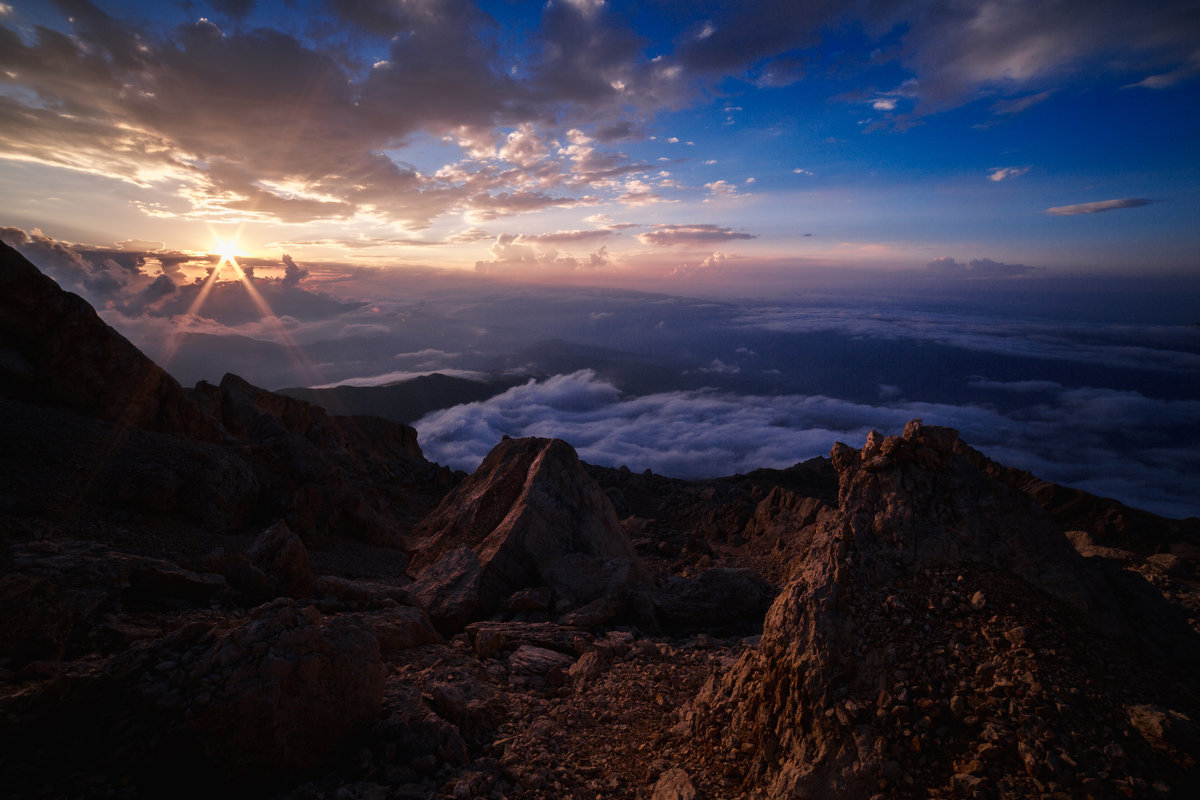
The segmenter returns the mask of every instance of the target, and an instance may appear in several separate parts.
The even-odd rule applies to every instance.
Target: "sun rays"
[[[241,232],[240,225],[231,238],[222,238],[210,227],[214,242],[213,253],[217,258],[185,315],[185,320],[191,320],[201,315],[205,304],[219,282],[231,282],[230,277],[240,283],[275,341],[284,347],[295,364],[309,380],[311,386],[322,382],[311,362],[258,288],[251,273],[242,267],[238,260],[240,253],[238,242]],[[172,334],[159,358],[161,364],[165,369],[174,357],[187,331],[181,326],[177,326]]]

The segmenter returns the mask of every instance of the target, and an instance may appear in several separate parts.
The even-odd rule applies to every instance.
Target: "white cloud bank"
[[[438,411],[417,422],[422,448],[431,460],[472,471],[503,435],[557,437],[572,443],[585,461],[684,478],[716,477],[763,467],[785,467],[828,451],[839,440],[859,447],[873,427],[884,433],[899,433],[910,418],[958,428],[967,442],[1004,464],[1029,469],[1041,477],[1081,488],[1172,517],[1198,514],[1183,477],[1200,473],[1200,449],[1195,441],[1180,440],[1177,433],[1190,420],[1200,419],[1200,401],[1163,401],[1128,392],[1090,388],[1062,390],[1052,400],[1007,416],[990,407],[901,401],[883,405],[868,405],[820,395],[740,396],[707,390],[670,392],[624,398],[616,387],[585,370],[519,386],[488,400]],[[1119,453],[1113,437],[1134,437],[1136,445]],[[1017,383],[1015,392],[1030,388]]]

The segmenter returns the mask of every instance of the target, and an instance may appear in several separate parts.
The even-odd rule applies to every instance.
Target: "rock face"
[[[558,439],[506,439],[490,452],[477,471],[446,497],[439,507],[413,531],[418,544],[409,571],[419,577],[412,593],[443,629],[460,627],[467,622],[492,615],[511,594],[529,587],[548,586],[558,600],[574,608],[610,594],[626,583],[644,580],[644,574],[628,539],[621,529],[609,500],[583,469],[573,448]]]
[[[8,551],[0,583],[0,659],[19,667],[36,660],[58,660],[105,648],[105,639],[115,635],[102,624],[112,613],[127,608],[203,608],[226,597],[231,589],[220,575],[199,575],[166,561],[113,552],[100,545],[76,542],[18,543]]]
[[[42,785],[48,775],[69,772],[60,787],[70,795],[83,796],[88,781],[118,784],[134,775],[146,797],[157,791],[195,796],[204,787],[267,785],[282,776],[300,775],[323,763],[380,715],[385,674],[374,635],[345,618],[326,621],[313,609],[301,609],[287,599],[258,608],[245,623],[223,630],[207,623],[194,623],[168,636],[118,654],[99,664],[84,664],[6,703],[7,720],[0,730],[9,789]]]
[[[1111,602],[1114,590],[1101,572],[1090,568],[1027,495],[986,477],[971,462],[971,452],[950,428],[923,427],[915,420],[900,438],[871,435],[862,451],[838,444],[831,454],[840,479],[840,509],[814,533],[808,553],[768,613],[759,649],[747,653],[725,676],[713,679],[697,700],[696,752],[737,746],[750,756],[744,770],[745,788],[758,787],[765,798],[903,796],[1038,795],[1050,780],[1072,793],[1118,794],[1132,789],[1139,779],[1087,742],[1105,741],[1103,730],[1129,728],[1113,698],[1132,695],[1171,696],[1172,670],[1198,664],[1195,638],[1179,627],[1170,658],[1156,661],[1143,652],[1145,679],[1135,688],[1111,679],[1142,619]],[[1172,609],[1143,584],[1138,591],[1124,587],[1126,603],[1170,616]],[[1078,732],[1071,742],[1043,735],[1066,730]],[[1164,763],[1156,768],[1170,774],[1178,765]]]

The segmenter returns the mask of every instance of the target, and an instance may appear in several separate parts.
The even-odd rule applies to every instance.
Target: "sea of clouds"
[[[859,403],[821,395],[746,396],[713,390],[676,391],[629,398],[589,369],[515,387],[493,398],[432,413],[416,423],[424,453],[433,460],[463,470],[473,470],[503,435],[559,437],[573,444],[584,461],[683,478],[717,477],[764,467],[786,467],[810,457],[827,454],[836,440],[859,446],[873,428],[885,434],[899,433],[910,418],[957,428],[968,443],[1006,465],[1027,469],[1040,477],[1120,500],[1167,516],[1184,517],[1198,514],[1192,488],[1200,467],[1200,434],[1184,432],[1200,418],[1200,400],[1160,400],[1129,391],[1063,387],[1052,382],[1000,384],[999,389],[1023,393],[1035,388],[1045,399],[1006,414],[989,405],[954,405],[925,402]]]

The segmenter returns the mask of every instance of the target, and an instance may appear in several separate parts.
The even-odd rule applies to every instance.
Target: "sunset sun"
[[[215,238],[214,252],[218,255],[217,272],[220,273],[228,265],[240,279],[243,272],[238,260],[239,254],[237,237],[235,236],[227,240]]]

